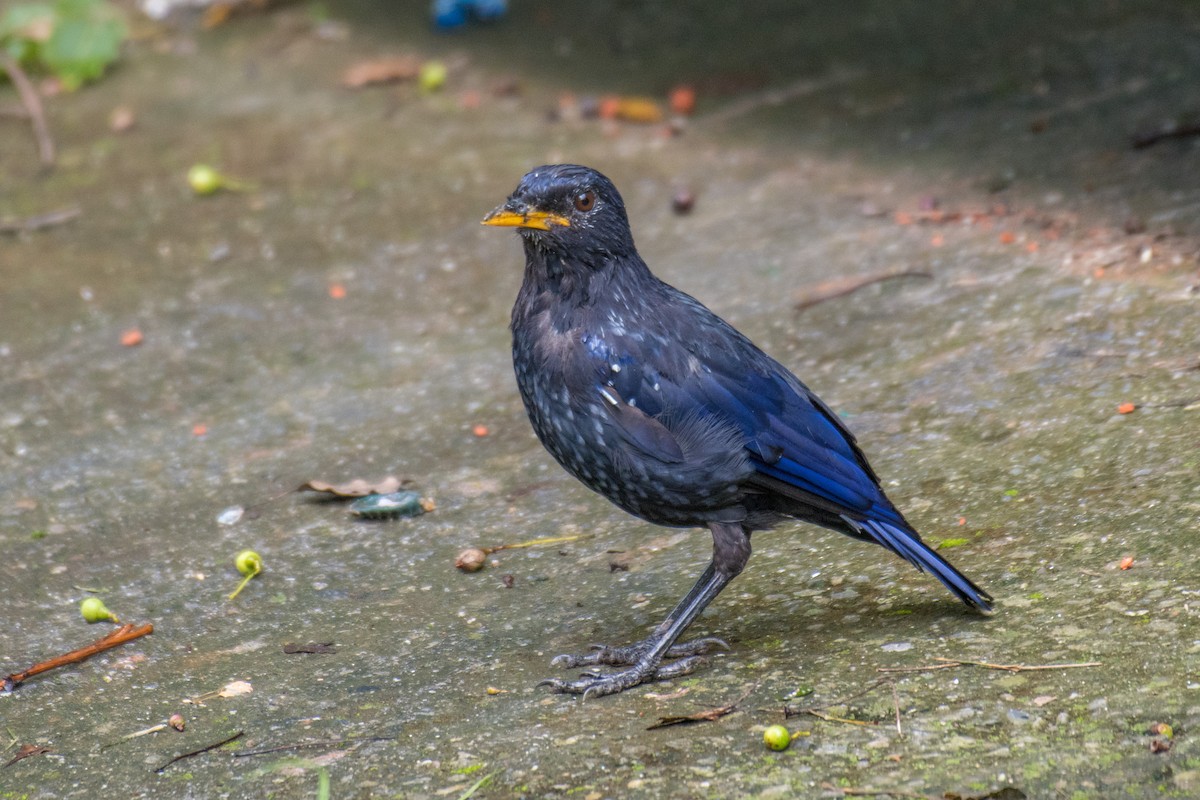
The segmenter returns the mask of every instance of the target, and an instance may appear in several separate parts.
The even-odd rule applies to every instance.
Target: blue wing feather
[[[815,521],[882,545],[921,569],[930,572],[964,603],[986,611],[991,609],[989,596],[924,543],[886,496],[854,437],[834,412],[798,379],[719,318],[711,317],[712,327],[689,338],[688,362],[662,363],[658,353],[645,352],[643,343],[618,338],[591,350],[599,374],[638,410],[669,425],[670,418],[697,414],[715,418],[740,430],[752,467],[762,477],[760,489],[782,497],[780,511]]]

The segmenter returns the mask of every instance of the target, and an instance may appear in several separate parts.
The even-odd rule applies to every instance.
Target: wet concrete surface
[[[324,769],[332,797],[460,797],[487,775],[474,797],[839,797],[843,789],[976,796],[1011,786],[1031,797],[1191,797],[1200,792],[1200,632],[1196,607],[1200,584],[1200,351],[1200,147],[1190,138],[1132,150],[1132,134],[1200,107],[1200,14],[1188,3],[965,6],[866,4],[854,15],[821,6],[710,4],[686,14],[670,4],[518,4],[502,24],[439,37],[426,29],[425,10],[362,2],[330,5],[347,38],[317,38],[309,8],[293,6],[204,34],[190,27],[148,32],[100,84],[48,103],[61,163],[44,175],[23,121],[0,122],[0,217],[21,217],[77,204],[82,215],[64,226],[0,238],[0,573],[6,601],[0,672],[9,673],[103,635],[79,619],[78,602],[95,591],[123,620],[155,623],[153,636],[30,681],[0,700],[0,762],[31,743],[51,750],[0,769],[0,797],[312,797]],[[587,702],[535,689],[555,654],[640,638],[673,606],[708,559],[709,535],[645,526],[571,482],[533,440],[511,376],[506,317],[522,273],[519,242],[478,223],[531,165],[568,159],[600,168],[623,190],[642,254],[661,276],[700,298],[792,368],[850,422],[892,496],[922,532],[999,600],[988,620],[963,611],[935,582],[879,549],[799,525],[758,536],[752,564],[692,629],[731,642],[697,675]],[[661,93],[678,81],[697,85],[700,109],[685,131],[546,117],[563,93]],[[368,523],[292,490],[305,479],[407,476],[438,508],[417,519]],[[447,90],[427,96],[408,85],[350,92],[337,86],[341,69],[367,56],[397,52],[449,60]],[[796,299],[831,280],[898,269],[929,272],[794,311]],[[201,161],[256,184],[251,192],[193,197],[183,174]],[[494,553],[494,565],[470,575],[452,567],[460,549],[577,534],[573,542]],[[1032,665],[1100,662],[1092,667],[1014,672],[975,666],[884,674],[879,668],[934,666],[939,658]],[[738,711],[714,722],[646,731],[656,719],[731,704]],[[259,551],[267,568],[231,603],[236,552]],[[761,730],[782,721],[799,735],[786,753],[766,750]],[[154,771],[170,758],[240,732],[237,743]],[[179,711],[188,728],[119,741]],[[287,642],[333,642],[336,654],[283,654]],[[136,126],[117,135],[106,120],[120,104],[135,110]],[[237,679],[252,693],[183,703]],[[671,213],[677,186],[697,195],[691,215]],[[783,717],[785,702],[837,718]],[[232,526],[216,518],[234,504],[248,512]],[[500,78],[522,87],[515,97],[492,91]],[[145,336],[135,348],[119,344],[131,327]]]

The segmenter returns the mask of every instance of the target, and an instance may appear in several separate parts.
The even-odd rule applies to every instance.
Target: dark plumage
[[[655,278],[637,253],[621,197],[607,177],[580,165],[553,165],[528,172],[508,200],[485,219],[484,224],[518,227],[526,255],[525,277],[512,313],[513,355],[518,385],[533,427],[543,444],[569,473],[631,514],[664,526],[708,526],[714,538],[714,557],[694,587],[647,640],[625,648],[600,648],[585,656],[559,656],[555,665],[628,664],[628,669],[603,675],[588,673],[576,681],[547,680],[556,691],[602,695],[618,692],[648,680],[685,674],[696,668],[701,654],[720,641],[711,639],[675,646],[681,632],[745,565],[750,553],[750,534],[790,518],[820,525],[886,547],[937,578],[961,601],[984,612],[991,609],[989,596],[926,545],[884,494],[875,474],[843,422],[795,376],[696,300]]]

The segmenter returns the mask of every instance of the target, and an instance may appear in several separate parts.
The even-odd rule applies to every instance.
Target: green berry
[[[263,562],[261,556],[256,552],[252,550],[243,550],[236,556],[235,565],[240,574],[247,576],[255,575],[262,571],[263,567]]]
[[[791,740],[791,734],[784,725],[776,724],[768,727],[764,732],[763,738],[766,746],[775,751],[781,751],[785,750],[789,747]]]
[[[108,610],[103,601],[95,597],[88,597],[81,602],[80,607],[81,616],[89,623],[95,623],[103,621],[111,621],[115,623],[119,621],[117,617],[110,611]]]
[[[448,71],[444,63],[436,60],[426,62],[421,66],[418,77],[418,83],[422,91],[429,92],[434,92],[443,88],[448,76]]]
[[[243,550],[236,555],[235,562],[236,568],[244,577],[236,589],[228,597],[229,601],[235,599],[249,581],[263,571],[263,562],[261,556],[253,550]]]
[[[225,182],[222,176],[211,166],[200,164],[196,164],[189,169],[187,175],[188,184],[197,195],[210,195],[223,188]]]

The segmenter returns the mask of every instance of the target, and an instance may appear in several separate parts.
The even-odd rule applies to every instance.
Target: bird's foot
[[[691,673],[706,660],[700,655],[689,655],[666,665],[653,662],[638,662],[628,669],[608,674],[585,672],[578,679],[569,681],[556,678],[541,681],[538,686],[548,685],[555,693],[576,694],[583,695],[584,700],[591,696],[601,696],[615,694],[643,683],[680,677]],[[699,640],[696,644],[705,641],[720,641],[718,640]]]
[[[620,647],[612,647],[600,644],[593,645],[591,652],[584,654],[565,654],[555,657],[550,664],[555,667],[570,668],[602,664],[616,666],[636,666],[655,643],[652,638],[631,645]],[[664,655],[663,659],[682,659],[705,654],[716,648],[729,649],[729,644],[713,636],[673,645]]]

